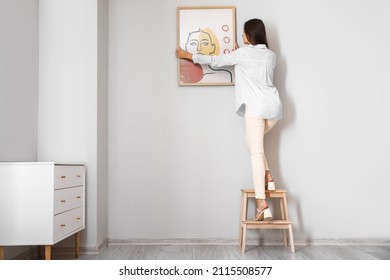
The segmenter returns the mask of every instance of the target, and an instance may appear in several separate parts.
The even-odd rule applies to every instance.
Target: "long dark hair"
[[[244,27],[244,31],[246,35],[249,42],[253,45],[261,44],[265,44],[268,49],[268,43],[267,39],[265,26],[262,20],[260,19],[252,19],[245,22]]]

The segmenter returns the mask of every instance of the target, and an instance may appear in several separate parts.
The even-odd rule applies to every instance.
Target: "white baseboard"
[[[108,238],[108,246],[113,245],[229,245],[238,244],[238,238]]]
[[[108,246],[108,239],[105,239],[103,242],[96,246],[82,245],[80,245],[79,252],[80,254],[89,255],[96,255],[98,254]],[[53,246],[52,249],[52,253],[55,254],[72,254],[75,250],[74,246]]]
[[[108,246],[113,245],[238,245],[239,241],[238,238],[170,238],[166,239],[162,238],[120,238],[108,238]],[[382,246],[390,246],[390,239],[346,239],[348,238],[340,239],[320,239],[296,238],[294,241],[295,245],[299,246],[318,245],[329,245],[340,246],[359,245]],[[282,237],[270,236],[264,237],[247,237],[246,243],[249,245],[283,245],[283,241]]]

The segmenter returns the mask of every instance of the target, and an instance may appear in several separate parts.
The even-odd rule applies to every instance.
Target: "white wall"
[[[234,114],[234,89],[230,87],[177,87],[176,82],[176,6],[233,5],[237,8],[237,36],[240,42],[242,28],[245,21],[255,17],[262,18],[266,24],[271,48],[277,53],[278,61],[275,80],[284,105],[284,118],[266,138],[266,153],[278,187],[289,190],[289,207],[296,238],[301,240],[330,238],[375,239],[390,239],[390,224],[380,222],[387,220],[387,200],[390,190],[386,185],[390,135],[386,120],[390,119],[390,111],[386,109],[390,102],[388,76],[390,72],[390,38],[386,35],[390,29],[390,2],[362,0],[356,1],[283,0],[219,1],[163,1],[155,0],[135,1],[111,0],[109,4],[109,201],[108,235],[110,239],[165,238],[207,238],[238,237],[240,188],[252,188],[249,158],[245,145],[243,120]]]
[[[39,65],[40,69],[39,80],[38,160],[73,163],[85,163],[87,168],[86,193],[86,229],[82,235],[82,246],[95,250],[106,236],[107,227],[106,218],[106,202],[98,197],[106,193],[106,169],[100,166],[105,166],[106,158],[105,150],[106,140],[98,138],[106,136],[104,122],[98,123],[100,111],[107,107],[106,96],[106,62],[100,62],[99,58],[106,56],[106,43],[100,43],[98,7],[106,9],[104,5],[105,1],[90,0],[86,1],[68,0],[40,0],[39,5]],[[104,69],[100,70],[101,65]]]
[[[38,107],[38,0],[33,0],[3,1],[0,1],[0,161],[33,161],[37,159],[37,129]],[[5,251],[5,258],[9,259],[14,257],[27,249],[27,247],[7,247]]]
[[[28,0],[20,0],[18,1],[0,1],[0,118],[0,161],[21,161],[36,160],[37,154],[36,147],[37,147],[38,75],[38,0],[34,1]]]
[[[97,239],[96,245],[101,246],[106,244],[108,233],[108,224],[107,220],[108,216],[108,201],[107,197],[108,193],[108,114],[108,31],[108,0],[98,0],[97,11],[97,63],[97,144],[97,199],[96,203],[97,207]]]

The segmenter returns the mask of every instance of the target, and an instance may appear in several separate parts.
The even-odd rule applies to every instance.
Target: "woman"
[[[236,113],[240,116],[245,118],[246,134],[246,142],[250,152],[252,171],[255,191],[256,203],[256,214],[254,219],[258,221],[273,217],[265,199],[265,189],[275,189],[273,179],[270,173],[264,152],[264,135],[275,126],[278,120],[282,118],[282,105],[280,100],[278,91],[273,84],[273,76],[276,63],[276,57],[274,52],[268,49],[268,45],[265,27],[261,19],[251,19],[244,24],[244,30],[242,36],[245,47],[239,48],[228,54],[213,56],[197,54],[192,54],[180,49],[175,50],[177,58],[188,59],[199,64],[208,64],[214,67],[218,67],[234,65],[236,78],[235,84],[236,94]]]

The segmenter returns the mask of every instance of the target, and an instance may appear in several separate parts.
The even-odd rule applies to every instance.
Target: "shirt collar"
[[[259,49],[263,49],[267,48],[265,44],[262,44],[252,45],[250,43],[249,47],[251,47]]]

